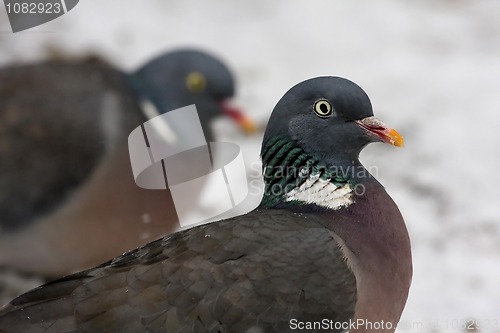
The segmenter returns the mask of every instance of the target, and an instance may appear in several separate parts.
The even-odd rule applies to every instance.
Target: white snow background
[[[343,76],[359,84],[370,95],[376,116],[399,131],[405,138],[406,148],[400,149],[376,143],[365,149],[361,157],[365,166],[377,167],[377,176],[397,203],[405,218],[412,239],[414,270],[413,283],[399,332],[462,332],[464,322],[471,318],[483,326],[480,332],[500,332],[500,175],[499,171],[500,111],[500,4],[498,0],[344,1],[337,0],[291,1],[237,1],[85,0],[66,15],[34,29],[14,34],[10,31],[4,7],[0,8],[0,65],[44,59],[56,52],[79,56],[92,52],[103,56],[124,70],[132,70],[159,53],[181,46],[196,46],[212,51],[226,61],[235,73],[239,87],[234,103],[242,107],[259,123],[265,124],[275,103],[293,85],[307,78],[323,75]],[[220,131],[219,140],[238,142],[243,149],[253,191],[260,186],[258,157],[262,135],[246,137],[227,119],[214,124]],[[242,213],[258,204],[258,196],[253,196],[247,206],[232,213]],[[218,190],[208,185],[205,196],[212,197]],[[210,205],[203,205],[197,213],[201,216],[210,210]]]

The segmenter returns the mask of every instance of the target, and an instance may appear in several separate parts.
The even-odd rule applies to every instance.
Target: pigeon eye
[[[205,89],[206,85],[206,81],[205,77],[202,73],[198,72],[191,72],[186,78],[186,85],[188,89],[192,92],[197,92],[195,93],[201,92]]]
[[[315,102],[314,107],[314,111],[319,117],[324,118],[330,117],[332,114],[332,109],[333,109],[331,104],[328,100],[324,99],[320,99]]]

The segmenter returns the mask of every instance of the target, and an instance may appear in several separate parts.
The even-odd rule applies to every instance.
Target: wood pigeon
[[[226,115],[236,120],[247,131],[253,131],[252,122],[224,101],[234,95],[235,86],[232,74],[226,66],[212,55],[194,49],[183,49],[161,55],[146,64],[134,73],[126,74],[101,61],[49,61],[38,64],[6,67],[0,70],[0,267],[9,267],[25,272],[58,277],[96,265],[178,229],[178,220],[169,191],[140,189],[134,182],[128,153],[127,138],[131,131],[151,117],[191,104],[196,105],[206,139],[212,141],[211,121],[219,116]]]
[[[289,90],[274,108],[264,136],[261,153],[265,186],[261,205],[248,214],[199,226],[170,235],[122,255],[95,268],[71,275],[40,287],[17,298],[0,310],[0,332],[215,332],[247,333],[266,332],[394,332],[407,298],[412,274],[410,243],[406,227],[398,208],[381,185],[360,163],[357,155],[370,142],[384,142],[397,146],[403,146],[403,137],[373,116],[370,100],[363,90],[351,81],[337,77],[318,77],[298,84]]]

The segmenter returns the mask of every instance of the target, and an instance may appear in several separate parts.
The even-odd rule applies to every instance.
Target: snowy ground
[[[219,1],[103,0],[82,2],[67,15],[40,27],[14,35],[10,32],[4,10],[0,8],[0,64],[5,65],[15,61],[32,61],[62,52],[77,56],[90,51],[103,55],[124,69],[132,69],[156,54],[181,45],[201,46],[220,54],[235,71],[240,87],[236,102],[261,123],[265,123],[273,106],[286,90],[299,81],[318,75],[337,75],[350,78],[366,90],[372,100],[376,115],[401,132],[407,141],[403,151],[382,145],[372,145],[362,153],[364,165],[378,167],[378,177],[398,204],[405,217],[412,239],[415,272],[410,296],[402,320],[401,332],[462,332],[461,325],[471,317],[483,326],[480,332],[500,332],[500,195],[497,187],[500,183],[498,144],[500,140],[500,2],[492,0],[359,1],[293,1],[273,2],[262,0],[249,2]],[[222,121],[216,125],[224,131],[219,139],[241,142],[252,181],[258,182],[256,168],[261,137],[245,138],[226,122]],[[247,210],[259,200],[257,195],[250,199]]]

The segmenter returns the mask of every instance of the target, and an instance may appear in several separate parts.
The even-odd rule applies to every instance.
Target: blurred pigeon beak
[[[257,127],[255,123],[237,108],[231,105],[226,102],[222,102],[220,106],[224,115],[228,116],[232,119],[237,122],[237,123],[246,134],[251,134],[257,132]]]
[[[395,130],[391,128],[386,125],[381,121],[372,116],[354,122],[361,127],[377,137],[382,141],[393,145],[399,147],[404,147],[404,141],[402,136]]]

